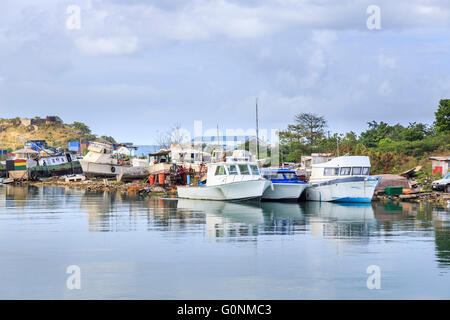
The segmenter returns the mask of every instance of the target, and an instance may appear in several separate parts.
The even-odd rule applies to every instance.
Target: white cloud
[[[391,85],[389,80],[386,80],[382,82],[378,89],[378,92],[381,94],[379,95],[385,96],[389,95],[392,91]]]
[[[386,55],[380,54],[378,57],[378,62],[379,66],[383,68],[394,69],[396,68],[396,62],[395,58],[384,56]]]
[[[138,39],[134,35],[129,37],[120,37],[98,38],[82,37],[78,38],[75,42],[76,46],[82,53],[90,55],[117,55],[130,54],[136,52],[138,48]]]

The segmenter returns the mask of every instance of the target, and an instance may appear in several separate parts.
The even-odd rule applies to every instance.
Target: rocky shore
[[[108,180],[96,180],[74,181],[66,182],[65,180],[56,178],[50,178],[46,179],[43,179],[39,181],[24,181],[19,183],[22,185],[44,186],[53,187],[68,187],[78,189],[82,189],[91,192],[100,192],[104,191],[113,192],[121,192],[142,195],[165,195],[167,196],[176,194],[176,189],[170,187],[159,185],[154,185],[150,186],[148,183],[136,182],[125,183]]]
[[[450,194],[448,193],[432,191],[427,192],[421,192],[409,194],[393,195],[378,194],[374,195],[373,200],[394,200],[408,202],[428,202],[445,206],[450,204]]]

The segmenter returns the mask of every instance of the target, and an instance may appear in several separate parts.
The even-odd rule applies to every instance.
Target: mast
[[[257,160],[259,160],[259,129],[258,112],[258,99],[256,96],[256,150],[257,156],[256,154]]]

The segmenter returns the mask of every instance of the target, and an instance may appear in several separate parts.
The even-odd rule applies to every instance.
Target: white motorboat
[[[374,192],[378,182],[377,178],[369,176],[371,167],[369,158],[366,156],[341,156],[333,159],[327,162],[312,165],[312,174],[310,178],[310,185],[306,190],[306,200],[317,201],[356,202],[371,202]]]
[[[128,163],[120,161],[117,156],[114,155],[112,146],[102,143],[91,143],[88,149],[89,151],[84,158],[79,160],[84,174],[87,176],[106,177],[114,177],[124,180],[141,179],[147,177],[149,174],[148,170],[144,167],[140,166],[133,166]]]
[[[260,200],[264,192],[271,182],[261,177],[257,163],[247,161],[244,159],[230,159],[225,162],[211,163],[207,165],[207,177],[206,184],[201,186],[178,186],[177,188],[179,197],[182,198],[208,200],[250,200],[255,199]]]
[[[287,169],[261,169],[263,177],[271,181],[272,183],[270,187],[266,189],[262,197],[263,200],[298,200],[302,193],[307,188],[308,184],[299,180],[298,176],[296,175],[295,171]]]

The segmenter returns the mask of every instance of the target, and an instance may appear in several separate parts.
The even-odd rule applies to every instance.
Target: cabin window
[[[215,175],[226,175],[225,167],[223,166],[217,166],[216,168]]]
[[[363,167],[362,169],[362,173],[360,174],[365,175],[369,175],[370,173],[370,167]]]
[[[339,173],[339,168],[324,168],[324,176],[337,176]]]
[[[296,174],[292,172],[285,172],[284,175],[287,180],[298,180],[298,178]]]
[[[340,170],[340,175],[342,176],[346,175],[350,175],[351,171],[351,167],[341,167]]]
[[[257,165],[250,165],[250,168],[252,175],[259,175],[259,171]]]
[[[228,173],[230,175],[237,175],[238,173],[236,165],[227,165]]]
[[[249,175],[250,173],[247,165],[245,164],[239,164],[239,166],[238,164],[239,170],[241,174],[242,175]]]
[[[361,174],[362,170],[362,167],[353,167],[352,170],[352,175],[361,175],[362,173]]]

